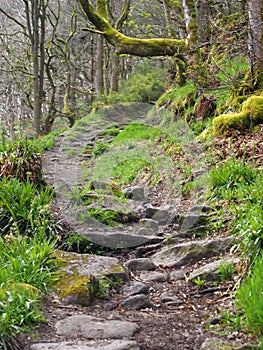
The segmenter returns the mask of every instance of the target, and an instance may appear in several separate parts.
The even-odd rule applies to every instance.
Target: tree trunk
[[[189,48],[189,54],[187,55],[188,59],[188,70],[191,78],[198,88],[202,89],[206,85],[207,79],[207,74],[203,66],[203,62],[200,50],[198,46],[199,42],[200,42],[197,21],[197,13],[194,0],[182,0],[181,4],[184,12],[185,23],[187,35],[187,44]]]
[[[262,22],[263,18],[263,0],[250,0],[248,3],[249,27],[249,41],[248,45],[249,55],[249,65],[251,72],[252,79],[255,87],[262,87],[263,79],[262,75],[263,69],[263,26]]]
[[[41,103],[39,89],[40,85],[39,78],[39,55],[38,57],[39,51],[39,16],[40,18],[39,9],[39,0],[34,0],[32,3],[32,25],[33,29],[32,46],[33,68],[33,92],[34,96],[33,111],[33,124],[34,132],[36,136],[40,135],[40,130],[41,110]]]
[[[115,52],[114,51],[111,55],[111,88],[110,86],[111,92],[117,92],[118,90],[118,84],[120,71],[119,66],[120,62],[119,61],[119,57],[117,56]]]
[[[168,37],[176,37],[175,31],[172,23],[170,9],[169,5],[170,5],[168,0],[164,0],[163,3],[164,12],[166,24],[167,32]]]
[[[103,36],[99,35],[98,34],[97,40],[97,44],[96,63],[96,76],[95,74],[96,81],[95,86],[96,84],[96,94],[99,95],[103,94],[104,92],[104,53]]]
[[[201,43],[203,43],[207,41],[208,40],[207,36],[207,32],[209,24],[207,6],[207,1],[205,0],[197,0],[196,2],[197,22],[199,34],[199,38]]]

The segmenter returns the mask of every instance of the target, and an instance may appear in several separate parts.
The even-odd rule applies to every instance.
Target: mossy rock
[[[258,124],[263,123],[263,96],[250,96],[242,105],[241,112],[237,113],[229,114],[223,114],[213,119],[213,127],[216,134],[220,133],[229,128],[250,128]]]
[[[80,254],[62,251],[58,251],[52,256],[56,259],[60,266],[60,278],[55,287],[54,293],[61,302],[68,304],[77,304],[87,306],[102,295],[101,284],[100,282],[106,278],[110,283],[116,283],[116,279],[124,281],[128,279],[128,275],[125,269],[119,263],[118,259],[109,257],[86,254]]]

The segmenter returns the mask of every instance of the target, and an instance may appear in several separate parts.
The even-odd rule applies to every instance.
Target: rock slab
[[[140,350],[138,344],[134,341],[125,340],[105,341],[99,341],[95,340],[97,341],[79,342],[75,343],[73,342],[51,343],[43,343],[35,344],[31,346],[30,350]]]
[[[57,322],[56,327],[56,332],[58,335],[67,336],[71,337],[71,339],[81,338],[106,339],[117,339],[128,338],[132,336],[139,331],[139,326],[135,323],[130,322],[126,321],[112,320],[107,320],[95,318],[91,316],[85,315],[73,315],[61,320]]]

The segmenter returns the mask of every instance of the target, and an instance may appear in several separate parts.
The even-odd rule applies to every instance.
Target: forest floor
[[[174,269],[168,266],[158,266],[157,271],[167,276],[167,280],[162,282],[152,281],[146,282],[149,288],[149,298],[152,306],[139,310],[128,310],[120,304],[123,299],[122,288],[112,289],[104,299],[98,300],[90,306],[66,305],[53,299],[51,295],[47,297],[43,310],[47,321],[29,333],[20,336],[18,340],[21,345],[21,349],[30,350],[32,345],[38,343],[59,343],[70,339],[59,336],[55,330],[57,321],[72,315],[90,315],[104,319],[110,320],[114,319],[134,322],[138,324],[140,329],[133,337],[141,350],[174,350],[221,349],[221,343],[228,344],[226,348],[235,349],[247,349],[252,348],[249,344],[255,341],[246,334],[236,331],[235,327],[231,328],[231,323],[221,322],[224,311],[230,315],[234,307],[233,295],[237,279],[227,282],[222,282],[215,288],[208,284],[203,288],[185,279],[178,281],[173,281],[169,279]],[[238,158],[261,164],[263,159],[262,144],[263,144],[262,125],[260,130],[253,135],[235,131],[217,139],[204,152],[214,154],[218,160],[234,155]],[[79,164],[74,164],[74,156],[65,158],[65,139],[59,136],[52,151],[48,151],[44,157],[44,167],[49,169],[56,168],[56,181],[61,179],[65,182],[72,181],[73,174],[79,172]],[[154,205],[162,205],[162,199],[167,198],[170,189],[165,185],[159,183],[149,189],[147,201]],[[117,257],[124,265],[127,260],[137,257],[138,250],[134,248],[108,253],[106,255]],[[165,292],[170,292],[182,301],[178,304],[168,304],[160,301],[160,297]],[[73,220],[64,217],[60,205],[56,206],[55,201],[54,210],[58,217],[62,217],[68,227],[76,231]],[[193,270],[200,266],[215,260],[215,258],[207,258],[184,270],[186,276]],[[180,209],[183,213],[192,204],[187,197],[180,197]],[[78,150],[82,148],[94,137],[96,139],[99,132],[95,136],[91,130],[89,136],[85,136],[85,142],[79,140]],[[131,274],[129,283],[133,281],[141,281],[141,271],[136,271]],[[224,237],[228,234],[224,228],[220,232],[214,233],[214,237]],[[145,185],[145,179],[136,179],[136,185]],[[167,226],[165,233],[166,237],[172,233],[172,227]],[[47,172],[47,182],[55,183]],[[57,167],[59,162],[63,162],[61,169]],[[218,339],[214,346],[213,338]],[[101,131],[103,126],[96,125]],[[189,242],[189,237],[184,239]],[[78,176],[76,182],[80,181]]]

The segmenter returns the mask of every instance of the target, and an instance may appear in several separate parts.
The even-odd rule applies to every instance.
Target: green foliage
[[[221,281],[224,282],[232,279],[235,272],[235,268],[233,263],[231,263],[225,262],[221,264],[219,268],[219,276]]]
[[[219,63],[217,64],[214,59],[214,64],[216,64],[217,68],[219,71],[217,75],[217,77],[221,82],[225,84],[237,86],[245,76],[247,69],[248,64],[247,61],[247,57],[243,56],[238,56],[234,58],[229,59],[228,55],[225,59],[221,59]]]
[[[236,196],[236,192],[238,188],[246,186],[250,184],[255,180],[257,176],[257,172],[253,166],[249,165],[242,161],[239,161],[234,158],[226,162],[222,163],[216,168],[211,170],[208,180],[210,184],[211,188],[212,194],[211,196],[220,199],[230,199]]]
[[[18,333],[23,332],[34,326],[36,322],[43,321],[44,317],[40,311],[39,301],[41,296],[41,292],[46,292],[57,278],[57,267],[52,256],[54,246],[54,242],[46,239],[45,234],[39,234],[31,238],[18,236],[18,237],[9,236],[6,240],[0,238],[0,265],[1,263],[0,277],[0,345],[2,343],[5,349],[10,348],[15,337]]]
[[[170,106],[172,106],[179,103],[184,103],[181,101],[185,101],[186,98],[191,94],[196,92],[196,88],[193,83],[188,83],[178,88],[176,87],[175,87],[168,91],[159,98],[157,102],[157,106],[161,106],[167,103],[168,101],[170,104]]]
[[[194,279],[193,280],[194,284],[195,284],[200,288],[204,287],[206,283],[205,279],[200,279],[202,278],[198,277]]]
[[[47,188],[37,190],[32,183],[28,181],[24,183],[14,178],[10,179],[4,178],[0,183],[0,231],[1,235],[6,235],[10,233],[25,235],[34,235],[35,232],[41,230],[45,230],[47,234],[52,234],[53,228],[51,224],[52,220],[50,220],[49,205],[53,196],[53,191]]]
[[[41,163],[41,156],[38,152],[39,148],[34,143],[27,140],[18,140],[13,144],[9,144],[6,148],[0,155],[0,177],[5,177],[9,178],[11,177],[15,177],[22,181],[27,181],[28,179],[38,185],[43,183]]]
[[[263,269],[263,255],[256,259],[254,268],[251,274],[246,277],[238,291],[236,295],[236,303],[237,305],[245,315],[245,319],[248,329],[254,333],[263,333],[263,295],[262,291]]]
[[[3,288],[3,285],[1,285],[1,290],[0,294],[1,298],[0,305],[0,345],[3,350],[14,349],[16,348],[12,346],[15,342],[15,336],[30,329],[37,322],[45,320],[43,316],[39,309],[39,299],[36,292],[27,289],[18,285],[7,289]]]
[[[237,235],[240,239],[239,246],[243,253],[249,256],[251,260],[258,255],[263,246],[263,177],[261,171],[252,165],[235,159],[232,159],[221,164],[210,172],[209,177],[210,187],[210,200],[221,200],[228,201],[228,211],[231,215],[230,227],[232,228],[232,233]]]
[[[118,93],[113,93],[107,98],[107,102],[111,104],[121,102],[148,102],[157,100],[165,88],[165,81],[167,69],[157,67],[149,63],[144,62],[146,63],[138,64],[128,79],[122,82]]]
[[[112,136],[116,136],[120,133],[120,129],[116,127],[114,128],[110,128],[103,130],[102,135],[106,136],[108,135]]]
[[[87,210],[87,213],[83,213],[83,212],[78,215],[78,219],[83,222],[85,222],[90,216],[102,223],[111,226],[118,226],[122,223],[123,223],[122,215],[112,210],[105,210],[98,208],[91,208]]]

